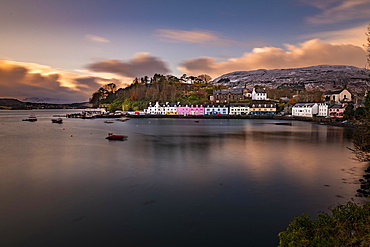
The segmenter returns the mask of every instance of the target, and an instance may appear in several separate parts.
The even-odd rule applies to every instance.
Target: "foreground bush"
[[[363,206],[356,205],[355,203],[349,202],[345,205],[339,205],[333,208],[329,208],[331,215],[324,213],[319,214],[316,220],[312,220],[306,213],[299,217],[295,217],[288,227],[287,230],[278,234],[280,241],[279,246],[299,247],[308,246],[358,246],[370,247],[370,200]]]

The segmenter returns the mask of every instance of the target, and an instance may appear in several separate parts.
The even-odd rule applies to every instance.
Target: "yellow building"
[[[249,114],[254,115],[267,115],[276,114],[276,105],[274,104],[250,104],[249,110]]]

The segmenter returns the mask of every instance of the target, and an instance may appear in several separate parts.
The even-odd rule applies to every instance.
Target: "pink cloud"
[[[319,24],[324,24],[337,23],[350,20],[359,19],[364,19],[368,20],[370,13],[370,2],[367,0],[305,0],[300,0],[304,3],[315,7],[321,10],[321,13],[307,18],[310,23]]]
[[[128,61],[121,61],[113,59],[101,61],[88,65],[87,68],[91,71],[97,72],[110,73],[122,76],[129,77],[153,76],[156,73],[162,74],[166,74],[170,71],[167,67],[166,63],[159,58],[152,56],[146,53],[137,53],[139,54],[134,55],[136,56]]]
[[[358,46],[343,44],[326,44],[317,39],[312,39],[296,46],[292,45],[286,45],[286,49],[271,47],[255,48],[252,52],[244,53],[240,58],[232,58],[222,62],[218,62],[215,58],[205,57],[185,60],[178,69],[184,73],[189,74],[197,74],[206,73],[213,77],[219,76],[223,74],[235,71],[245,71],[259,69],[296,68],[323,64],[328,65],[350,65],[360,67],[364,67],[366,60],[366,54],[365,50]]]
[[[119,85],[119,81],[106,79],[97,77],[76,75],[78,74],[64,73],[41,65],[21,63],[10,61],[0,60],[0,97],[7,98],[16,98],[21,100],[34,97],[41,98],[48,98],[57,100],[57,103],[69,103],[86,101],[91,97],[92,93],[98,90],[101,85],[113,82]]]

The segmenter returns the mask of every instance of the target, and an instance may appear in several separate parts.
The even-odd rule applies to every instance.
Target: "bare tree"
[[[202,75],[198,75],[198,78],[201,82],[206,84],[207,83],[212,80],[211,76],[210,76],[206,74],[200,74]]]
[[[368,69],[370,69],[370,23],[369,23],[366,34],[367,38],[367,44],[365,46],[367,50],[367,63],[365,67]]]
[[[364,113],[362,117],[359,121],[354,131],[353,138],[353,148],[348,148],[355,154],[356,158],[355,159],[362,162],[370,162],[370,91],[368,91],[365,99],[364,108]],[[366,33],[367,39],[367,46],[366,44],[368,54],[367,55],[367,64],[366,68],[370,68],[370,23],[368,29]]]

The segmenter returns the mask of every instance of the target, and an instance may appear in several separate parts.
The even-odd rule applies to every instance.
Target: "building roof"
[[[254,91],[257,93],[266,93],[266,91],[264,89],[260,88],[254,88]]]
[[[207,108],[226,108],[229,106],[222,104],[208,104],[204,106]]]
[[[218,94],[225,95],[230,93],[231,94],[243,94],[243,89],[219,89],[221,90],[216,90],[215,89],[214,94]]]
[[[328,108],[330,109],[328,110],[333,109],[342,109],[346,108],[346,106],[335,104],[337,105],[334,105]]]
[[[323,95],[328,95],[339,94],[345,90],[349,91],[346,89],[341,89],[339,90],[330,90],[324,93]]]
[[[298,103],[293,106],[294,107],[312,107],[316,104],[318,103]]]
[[[230,103],[230,107],[247,107],[251,104],[248,103]]]

